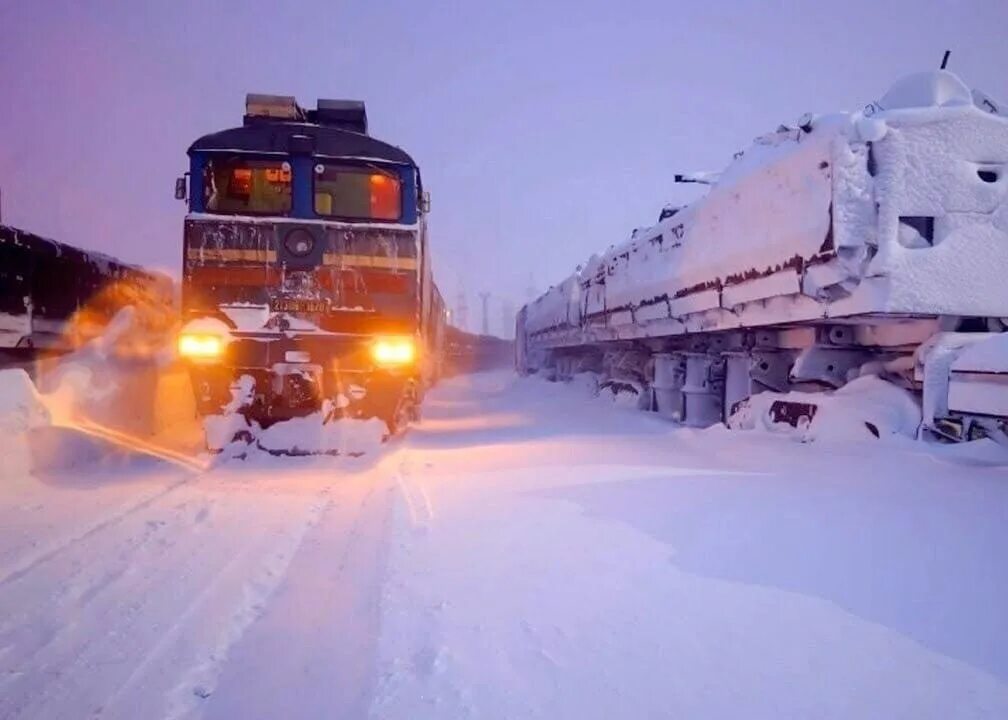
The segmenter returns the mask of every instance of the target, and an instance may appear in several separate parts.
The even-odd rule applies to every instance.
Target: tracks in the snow
[[[225,464],[196,477],[182,473],[59,477],[25,483],[25,491],[0,509],[0,519],[16,523],[10,545],[0,550],[0,718],[71,717],[136,718],[285,716],[292,693],[311,717],[365,717],[378,681],[375,672],[386,564],[401,492],[415,528],[429,524],[434,515],[422,487],[411,477],[408,446],[378,456],[375,463],[329,463],[324,459]]]
[[[0,572],[0,588],[19,579],[37,567],[44,564],[68,549],[76,546],[90,537],[149,507],[190,482],[192,477],[177,481],[141,500],[117,511],[93,523],[87,529],[55,541],[44,551],[27,557]]]
[[[175,717],[190,713],[213,688],[229,650],[262,612],[304,539],[330,506],[328,480],[296,478],[288,488],[271,476],[253,470],[237,479],[203,478],[197,483],[179,479],[110,513],[106,510],[81,530],[49,542],[45,550],[14,561],[3,577],[0,595],[0,718],[54,717]],[[93,488],[93,493],[112,492],[107,486]]]
[[[262,616],[234,648],[215,693],[208,700],[204,716],[210,720],[240,717],[289,717],[292,698],[296,698],[298,713],[305,717],[366,717],[371,695],[382,590],[395,489],[382,472],[348,479],[333,490],[333,507],[305,537],[298,554],[289,567],[287,580],[275,595]]]

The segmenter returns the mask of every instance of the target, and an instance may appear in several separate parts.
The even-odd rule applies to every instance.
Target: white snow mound
[[[911,393],[874,375],[868,375],[855,379],[833,393],[812,393],[798,392],[782,393],[764,392],[753,396],[730,417],[727,424],[730,428],[790,433],[803,442],[818,440],[859,440],[876,438],[884,439],[902,436],[914,438],[921,423],[921,408]],[[813,404],[817,409],[808,427],[794,428],[786,424],[773,422],[770,413],[771,405],[777,400]]]
[[[4,458],[0,465],[0,479],[26,474],[31,468],[31,454],[26,433],[33,428],[50,425],[50,415],[27,373],[21,369],[0,369],[0,452]]]
[[[971,90],[953,73],[943,70],[922,72],[909,75],[896,82],[879,101],[880,108],[887,110],[933,107],[968,106],[973,104],[973,96]]]
[[[260,432],[257,437],[258,445],[265,450],[275,452],[289,452],[293,454],[322,453],[334,453],[342,455],[362,454],[378,450],[387,433],[386,423],[378,418],[358,419],[343,418],[323,424],[321,412],[277,423]]]

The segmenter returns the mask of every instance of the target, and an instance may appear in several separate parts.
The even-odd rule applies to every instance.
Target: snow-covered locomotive
[[[243,125],[199,138],[189,149],[189,212],[185,221],[182,294],[183,326],[178,342],[180,355],[189,362],[198,410],[208,421],[208,443],[214,450],[238,437],[248,440],[277,421],[315,416],[323,423],[343,417],[380,417],[393,433],[416,415],[423,393],[438,375],[446,311],[433,279],[426,227],[427,196],[422,189],[419,167],[404,150],[369,136],[363,102],[319,99],[317,109],[307,111],[287,96],[248,95]],[[186,197],[185,179],[178,180],[176,196]]]
[[[521,310],[517,319],[518,369],[567,375],[581,368],[639,389],[643,406],[691,425],[704,426],[728,419],[765,391],[830,390],[873,374],[911,391],[922,400],[923,428],[958,439],[984,434],[1004,438],[1008,401],[1008,126],[1007,108],[943,70],[910,75],[861,112],[805,117],[758,139],[720,174],[698,178],[712,186],[703,198],[687,207],[666,209],[656,225],[635,231],[630,239],[597,256]],[[773,404],[773,420],[800,426],[809,422],[817,409],[814,402]]]

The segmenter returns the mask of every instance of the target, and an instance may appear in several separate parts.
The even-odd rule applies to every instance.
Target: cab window
[[[394,172],[372,166],[364,167],[319,163],[315,168],[314,197],[314,208],[317,215],[351,219],[395,221],[400,219],[402,207],[400,178]]]
[[[291,184],[292,178],[290,163],[286,161],[256,160],[235,157],[223,158],[215,157],[207,161],[204,172],[204,205],[207,212],[232,214],[285,215],[291,210],[292,202]]]

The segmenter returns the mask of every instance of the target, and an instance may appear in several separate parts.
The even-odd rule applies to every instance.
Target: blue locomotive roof
[[[292,138],[299,136],[311,138],[314,155],[319,157],[369,159],[386,161],[416,167],[416,163],[404,150],[364,134],[332,126],[303,123],[258,121],[253,123],[209,134],[197,139],[188,149],[188,155],[199,152],[223,152],[274,153],[287,154],[291,152]],[[298,145],[303,141],[295,140]]]

